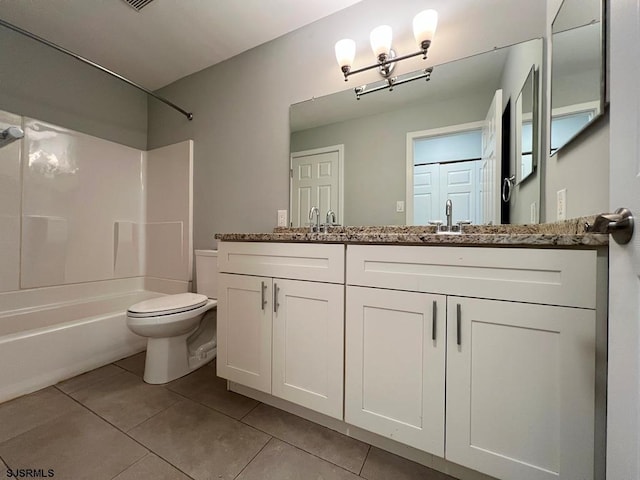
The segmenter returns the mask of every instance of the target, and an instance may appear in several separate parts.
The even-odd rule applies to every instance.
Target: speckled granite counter
[[[466,226],[463,234],[437,234],[434,226],[378,226],[356,227],[331,227],[327,233],[310,233],[308,228],[288,228],[278,227],[271,233],[234,233],[216,234],[215,238],[222,241],[251,241],[340,243],[379,244],[436,245],[524,246],[537,247],[563,247],[594,248],[608,245],[608,234],[585,233],[585,223],[593,221],[594,217],[581,217],[576,219],[547,224],[515,225],[474,225]]]

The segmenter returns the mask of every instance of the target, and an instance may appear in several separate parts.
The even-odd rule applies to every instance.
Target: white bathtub
[[[135,303],[162,294],[143,290],[142,279],[126,279],[67,286],[44,288],[0,294],[0,402],[28,393],[144,350],[147,340],[130,332],[126,325],[126,309]]]

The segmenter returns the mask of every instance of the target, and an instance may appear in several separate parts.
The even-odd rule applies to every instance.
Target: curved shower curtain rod
[[[179,107],[170,101],[137,84],[122,76],[102,66],[67,49],[12,24],[0,19],[0,25],[10,29],[57,50],[70,56],[84,63],[115,77],[155,98],[185,115],[188,120],[193,120],[193,114]]]

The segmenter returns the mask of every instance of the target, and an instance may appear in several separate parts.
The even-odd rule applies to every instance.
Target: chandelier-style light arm
[[[366,89],[366,85],[354,88],[354,90],[357,100],[360,100],[361,96],[376,92],[385,89],[393,90],[393,87],[421,79],[425,79],[428,82],[431,78],[431,74],[433,71],[433,67],[429,67],[424,69],[422,74],[407,78],[398,81],[394,78],[386,79],[387,84],[378,86],[370,89]]]
[[[424,41],[422,47],[424,47],[420,50],[412,53],[397,57],[389,58],[386,56],[381,55],[382,60],[377,63],[368,66],[353,70],[346,66],[341,67],[342,73],[343,71],[345,81],[347,81],[349,76],[363,72],[375,68],[383,68],[394,63],[407,59],[422,55],[425,60],[427,57],[427,51],[431,41]]]

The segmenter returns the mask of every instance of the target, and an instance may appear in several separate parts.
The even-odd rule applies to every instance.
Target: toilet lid
[[[205,295],[193,293],[182,293],[184,294],[167,295],[140,302],[130,307],[127,312],[129,316],[136,317],[146,317],[179,313],[195,309],[205,305],[208,299]]]

